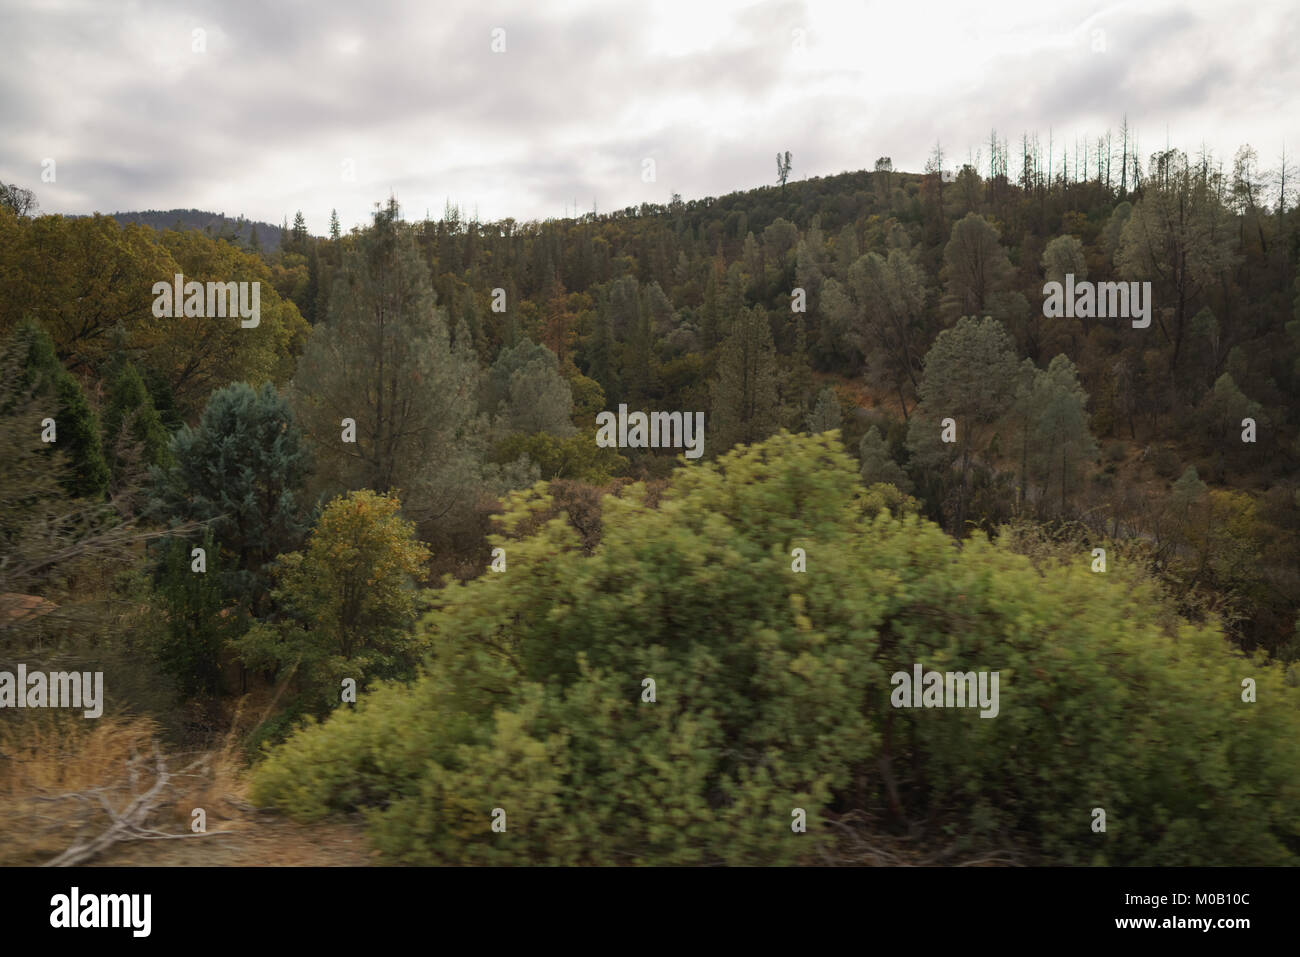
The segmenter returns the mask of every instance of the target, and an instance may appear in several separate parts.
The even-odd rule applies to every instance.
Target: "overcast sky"
[[[1169,141],[1193,154],[1206,144],[1230,166],[1235,148],[1249,141],[1271,169],[1285,143],[1300,162],[1300,4],[1293,0],[1103,3],[996,0],[956,3],[687,0],[466,0],[287,0],[176,2],[141,0],[0,0],[0,179],[33,188],[44,212],[78,212],[194,207],[278,223],[301,208],[313,233],[323,233],[333,206],[346,227],[365,222],[375,202],[395,192],[408,217],[440,214],[448,198],[484,219],[554,217],[578,211],[714,195],[773,182],[777,150],[793,152],[793,179],[868,167],[884,153],[901,169],[919,169],[938,138],[955,164],[967,160],[995,127],[1015,141],[1025,129],[1068,142],[1117,128],[1125,111],[1145,156]],[[56,182],[41,182],[42,160],[53,158]],[[655,160],[655,181],[642,181],[646,158]],[[492,52],[495,28],[504,30],[504,52]]]

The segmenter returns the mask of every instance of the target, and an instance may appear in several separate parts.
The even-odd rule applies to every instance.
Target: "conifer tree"
[[[470,342],[452,344],[445,312],[439,308],[411,229],[399,221],[396,202],[391,202],[375,214],[375,223],[346,254],[331,300],[328,320],[316,328],[299,362],[292,388],[293,403],[318,455],[324,491],[335,493],[364,487],[382,493],[401,489],[403,505],[417,521],[435,518],[473,502],[480,489],[476,463],[481,460],[485,435],[471,424],[477,410],[478,362]],[[344,419],[355,421],[354,441],[343,440]]]
[[[979,464],[987,465],[990,447],[1000,423],[1011,408],[1019,375],[1010,337],[999,321],[986,317],[982,320],[966,317],[939,335],[925,358],[925,371],[920,386],[920,403],[910,419],[907,444],[918,467],[928,470],[945,494],[951,533],[963,537],[973,469]],[[945,442],[945,433],[954,440]]]
[[[829,431],[840,428],[841,424],[841,409],[839,401],[833,388],[827,387],[820,392],[817,402],[812,412],[807,417],[807,431],[813,434]]]
[[[279,553],[296,547],[306,529],[302,489],[309,467],[308,454],[291,408],[269,383],[257,391],[245,383],[235,383],[212,394],[197,428],[183,427],[172,439],[170,449],[175,465],[151,470],[153,486],[152,512],[166,522],[196,521],[209,525],[220,547],[232,556],[221,572],[224,595],[242,600],[255,616],[264,612],[269,583],[265,566]]]
[[[232,637],[239,621],[237,617],[222,614],[224,603],[219,548],[209,528],[199,539],[191,540],[178,536],[168,539],[162,555],[154,599],[161,623],[155,639],[154,651],[163,672],[174,678],[181,697],[188,698],[200,694],[212,694],[221,690],[221,654],[227,639]],[[200,574],[193,570],[193,546],[204,550],[206,570]]]
[[[110,475],[103,453],[99,421],[77,380],[59,363],[52,339],[34,320],[23,320],[17,331],[16,345],[25,354],[23,377],[25,385],[48,402],[47,417],[55,420],[55,445],[68,454],[71,467],[63,476],[64,489],[70,496],[102,499],[107,492]]]
[[[141,376],[130,361],[124,359],[118,363],[110,381],[103,420],[103,446],[115,485],[120,485],[133,467],[146,469],[151,466],[166,466],[170,461],[169,443],[170,438]]]
[[[877,427],[873,425],[864,434],[859,444],[860,474],[864,485],[869,487],[875,484],[884,483],[893,485],[906,494],[911,492],[913,485],[905,471],[894,461],[889,452],[888,446]]]
[[[712,413],[709,436],[713,452],[720,454],[738,443],[751,444],[773,434],[779,425],[778,365],[769,324],[762,307],[756,306],[751,310],[741,312],[731,333],[721,347],[718,362],[718,374],[711,388]]]

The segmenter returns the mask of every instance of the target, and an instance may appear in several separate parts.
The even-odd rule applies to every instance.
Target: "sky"
[[[721,194],[775,182],[777,152],[792,152],[792,180],[865,168],[887,154],[897,169],[919,170],[938,141],[948,167],[974,160],[986,172],[991,128],[1015,144],[1026,129],[1059,146],[1117,131],[1125,114],[1145,157],[1168,143],[1192,154],[1209,148],[1228,170],[1241,143],[1254,145],[1264,168],[1275,169],[1284,146],[1300,159],[1300,3],[1290,0],[1101,3],[1004,0],[958,3],[687,0],[414,0],[218,0],[211,2],[124,0],[0,0],[0,180],[32,188],[43,212],[81,213],[192,207],[278,223],[301,209],[312,233],[325,233],[332,208],[346,228],[366,223],[376,203],[396,194],[406,217],[439,216],[449,200],[480,219],[537,219]]]

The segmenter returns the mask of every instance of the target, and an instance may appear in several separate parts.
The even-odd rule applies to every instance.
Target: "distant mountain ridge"
[[[280,247],[282,228],[265,222],[248,220],[242,216],[231,218],[224,214],[196,209],[173,209],[164,211],[155,210],[118,212],[108,214],[120,224],[137,223],[160,231],[170,229],[196,229],[216,238],[226,238],[246,248],[251,246],[252,230],[256,228],[258,244],[265,251],[274,251]]]

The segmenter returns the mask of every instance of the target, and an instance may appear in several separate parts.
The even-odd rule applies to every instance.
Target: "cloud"
[[[773,181],[777,150],[793,151],[795,178],[869,167],[877,155],[892,155],[896,168],[919,169],[936,140],[960,163],[986,142],[992,127],[1014,142],[1025,129],[1064,143],[1101,136],[1127,113],[1147,152],[1170,141],[1192,152],[1205,143],[1225,158],[1248,139],[1269,165],[1287,138],[1296,143],[1300,73],[1293,46],[1300,15],[1290,0],[1274,0],[1236,9],[1205,0],[1110,4],[1003,0],[939,11],[898,4],[847,4],[833,0],[667,0],[561,0],[540,4],[469,0],[442,2],[197,2],[181,7],[156,0],[26,0],[0,11],[0,178],[33,187],[45,211],[79,212],[196,206],[278,222],[300,208],[318,233],[336,207],[345,226],[360,222],[393,189],[411,214],[438,213],[447,197],[488,218],[542,218],[596,203],[602,209],[722,193]],[[57,159],[57,182],[40,182],[40,162]],[[656,160],[656,182],[641,181],[642,159]],[[492,29],[505,29],[506,52],[491,51]],[[356,170],[355,182],[343,178],[345,160]]]

